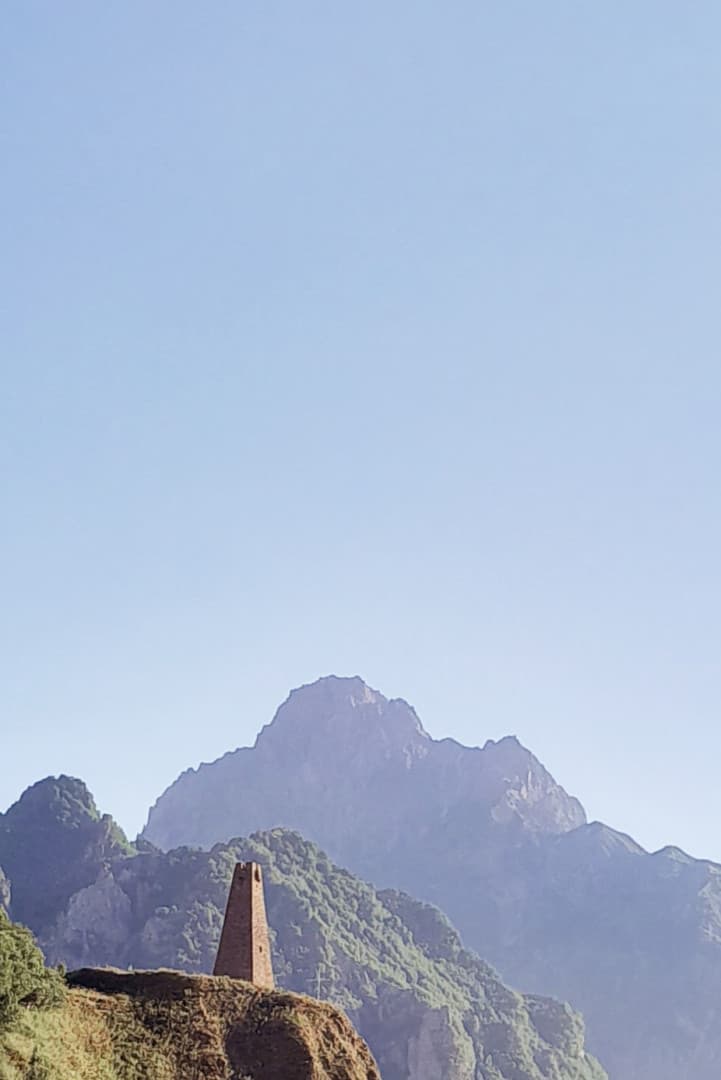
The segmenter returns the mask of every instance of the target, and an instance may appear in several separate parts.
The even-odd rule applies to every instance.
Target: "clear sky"
[[[154,799],[181,770],[251,741],[292,687],[326,673],[360,674],[374,687],[414,703],[429,732],[474,744],[514,732],[596,816],[654,848],[668,842],[721,860],[720,538],[721,9],[717,3],[430,0],[215,0],[207,5],[177,0],[7,0],[0,37],[1,247],[0,532],[0,809],[46,773],[79,775],[133,836]]]

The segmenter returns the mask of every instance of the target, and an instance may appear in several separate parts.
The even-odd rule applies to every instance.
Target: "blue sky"
[[[516,732],[590,812],[653,848],[668,842],[719,860],[719,658],[719,271],[721,267],[721,75],[717,60],[721,13],[714,3],[426,2],[93,2],[6,4],[0,54],[2,118],[2,283],[0,716],[4,727],[0,808],[48,772],[78,774],[133,835],[152,801],[181,770],[251,741],[291,687],[330,672],[361,675],[384,692],[413,702],[430,733],[472,743]]]

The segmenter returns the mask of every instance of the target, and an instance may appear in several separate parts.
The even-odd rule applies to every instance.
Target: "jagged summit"
[[[262,729],[253,747],[242,748],[182,775],[159,799],[151,811],[143,836],[164,849],[185,844],[207,847],[237,835],[278,826],[292,826],[321,843],[332,854],[340,854],[351,843],[365,873],[373,874],[373,847],[411,830],[419,838],[428,832],[425,847],[441,841],[435,832],[453,822],[465,834],[480,834],[495,826],[527,833],[559,833],[585,823],[584,809],[558,785],[537,759],[512,736],[471,749],[450,738],[436,740],[429,736],[412,706],[402,699],[389,699],[357,677],[343,678],[331,675],[292,691],[269,724]]]
[[[312,696],[318,701],[324,701],[337,705],[346,702],[353,706],[387,703],[388,699],[380,692],[372,688],[359,676],[338,676],[333,674],[320,677],[311,683],[304,684],[291,690],[285,704],[296,698],[305,698]],[[284,708],[282,704],[279,711]]]

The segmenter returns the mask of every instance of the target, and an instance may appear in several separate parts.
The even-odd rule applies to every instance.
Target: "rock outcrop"
[[[11,888],[10,883],[1,866],[0,869],[0,911],[8,914],[9,912],[11,899]]]

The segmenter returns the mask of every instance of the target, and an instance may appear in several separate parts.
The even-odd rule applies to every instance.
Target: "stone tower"
[[[274,985],[268,930],[265,909],[261,866],[254,862],[236,864],[227,902],[222,932],[214,969],[214,975],[224,975],[245,980],[263,988],[272,989]]]

